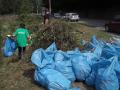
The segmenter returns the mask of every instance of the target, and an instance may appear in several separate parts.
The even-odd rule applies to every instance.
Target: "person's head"
[[[20,26],[20,28],[25,28],[25,24],[23,23],[21,23]]]

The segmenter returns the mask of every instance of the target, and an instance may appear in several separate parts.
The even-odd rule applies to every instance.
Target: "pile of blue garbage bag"
[[[58,50],[56,45],[55,42],[48,47],[47,49],[43,49],[41,48],[34,51],[32,55],[31,60],[32,62],[35,66],[34,80],[40,85],[44,87],[49,90],[80,90],[80,88],[78,88],[72,87],[72,83],[76,81],[80,82],[84,81],[86,85],[97,88],[95,89],[98,90],[119,90],[120,82],[120,41],[118,40],[114,42],[110,43],[101,40],[97,40],[96,36],[93,36],[90,42],[84,43],[84,45],[86,48],[86,50],[81,51],[77,48],[73,50],[69,51],[64,51]]]

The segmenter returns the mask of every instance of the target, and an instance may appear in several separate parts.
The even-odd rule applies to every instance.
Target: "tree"
[[[33,5],[34,3],[33,7],[34,5],[34,11],[38,14],[41,12],[43,4],[43,0],[33,0]]]
[[[21,4],[19,13],[22,14],[31,14],[29,13],[33,12],[33,5],[31,0],[21,0]]]
[[[5,14],[12,13],[13,12],[12,8],[13,4],[13,2],[12,4],[13,0],[0,0],[0,12],[1,14]]]
[[[19,11],[21,3],[21,0],[14,0],[14,3],[13,0],[0,0],[0,14],[17,14],[18,10]]]

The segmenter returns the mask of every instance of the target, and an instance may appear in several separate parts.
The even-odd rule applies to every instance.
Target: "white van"
[[[65,16],[66,19],[72,21],[79,21],[80,18],[78,14],[76,13],[66,13]]]

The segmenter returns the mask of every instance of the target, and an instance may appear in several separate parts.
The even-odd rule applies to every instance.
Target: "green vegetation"
[[[33,46],[34,46],[35,49],[40,47],[47,48],[51,43],[56,42],[56,43],[58,47],[58,49],[65,50],[70,50],[76,47],[79,47],[79,43],[76,42],[76,37],[73,32],[74,32],[74,27],[72,26],[68,23],[64,21],[53,20],[50,25],[46,28],[44,29],[45,28],[40,29],[36,32],[34,32],[35,37],[35,41]],[[36,43],[37,42],[39,43]]]
[[[41,13],[41,10],[43,6],[42,7],[43,3],[42,5],[42,0],[14,0],[14,3],[13,0],[0,0],[0,14],[3,14],[1,15],[6,14],[19,14],[34,13],[38,13],[36,14]]]

